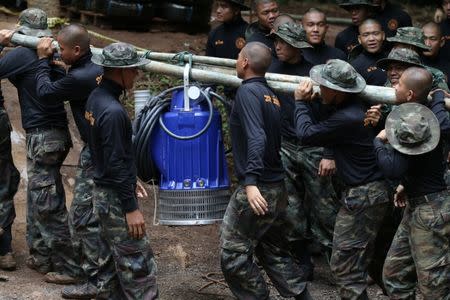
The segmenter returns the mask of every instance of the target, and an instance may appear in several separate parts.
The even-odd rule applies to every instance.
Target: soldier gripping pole
[[[229,68],[234,67],[237,61],[230,59],[222,59],[203,56],[193,55],[191,61],[203,64],[202,68],[196,68],[195,63],[191,70],[190,77],[197,81],[234,87],[240,86],[242,80],[235,76],[233,70]],[[173,64],[157,61],[161,60],[165,61],[172,60],[176,54],[168,53],[160,53],[148,51],[140,51],[139,55],[145,55],[153,61],[141,68],[144,70],[150,72],[180,77],[183,77],[184,68]],[[300,82],[309,77],[294,76],[270,73],[265,74],[269,85],[276,92],[286,93],[290,94],[294,92]],[[359,95],[368,102],[377,103],[395,104],[395,92],[393,88],[368,85]],[[11,39],[12,44],[20,45],[31,48],[36,48],[39,38],[15,33]],[[94,54],[102,52],[101,48],[92,47],[91,49]],[[320,92],[318,86],[314,85],[314,92]],[[180,58],[184,61],[190,58],[186,56]],[[226,67],[229,69],[222,71],[220,67]],[[59,47],[56,41],[54,41],[55,48]],[[208,67],[209,63],[214,66]],[[206,69],[212,69],[212,72]]]

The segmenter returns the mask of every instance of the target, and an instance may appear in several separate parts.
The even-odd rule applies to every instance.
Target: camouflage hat
[[[246,5],[245,4],[245,0],[225,0],[234,4],[242,11],[246,11],[250,10],[250,7]]]
[[[406,64],[410,66],[424,67],[421,62],[420,56],[413,50],[406,48],[393,48],[390,52],[387,58],[380,59],[376,62],[376,66],[384,70],[387,70],[388,66],[393,63],[397,63]]]
[[[347,10],[348,9],[353,6],[362,6],[377,7],[380,5],[374,4],[372,0],[341,0],[336,2],[341,7]]]
[[[133,46],[127,43],[117,42],[118,43],[113,43],[103,48],[102,53],[100,54],[93,55],[91,59],[93,63],[104,67],[119,68],[129,68],[141,66],[150,63],[150,60],[139,56]]]
[[[402,27],[398,28],[395,36],[393,37],[388,37],[386,40],[389,42],[394,42],[403,44],[412,45],[424,50],[430,50],[431,48],[425,44],[424,39],[424,35],[421,29],[416,27]]]
[[[394,149],[402,153],[410,155],[420,155],[431,151],[438,145],[440,137],[440,125],[435,115],[430,109],[423,105],[418,103],[405,103],[396,107],[387,117],[385,125],[387,139]]]
[[[329,59],[326,64],[317,65],[313,67],[310,71],[310,78],[314,81],[322,85],[334,90],[350,93],[359,93],[366,87],[366,83],[363,77],[348,63],[342,60],[336,59]]]
[[[48,29],[47,18],[47,14],[43,10],[36,8],[30,8],[21,12],[18,19],[19,25],[18,29],[16,31],[23,34],[30,36],[41,37],[47,37],[52,36],[52,32]]]
[[[285,23],[280,25],[277,30],[270,33],[277,36],[290,45],[295,48],[301,49],[308,48],[313,48],[307,41],[306,37],[306,33],[302,26],[292,23]]]

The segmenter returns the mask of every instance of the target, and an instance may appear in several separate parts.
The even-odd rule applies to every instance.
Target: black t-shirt
[[[336,37],[335,43],[335,47],[339,49],[345,53],[347,55],[349,55],[352,50],[357,46],[359,45],[358,37],[359,33],[358,26],[352,25],[351,25],[339,33]]]
[[[84,115],[85,111],[85,105],[89,96],[93,89],[97,87],[103,72],[103,68],[91,62],[92,55],[90,51],[71,66],[66,76],[53,82],[50,78],[51,67],[49,59],[39,59],[38,68],[36,75],[38,97],[46,101],[62,102],[69,101],[74,119],[80,134],[81,139],[86,143],[88,132],[88,125]]]
[[[22,125],[25,130],[29,130],[35,128],[46,128],[50,127],[67,128],[67,118],[64,104],[60,101],[56,101],[44,99],[40,99],[37,94],[37,87],[36,76],[39,66],[36,51],[25,47],[17,47],[5,54],[0,60],[0,78],[8,78],[13,85],[17,88],[21,111],[22,121]],[[50,69],[50,77],[52,81],[62,78],[65,74],[64,69],[52,65]]]
[[[408,13],[399,6],[388,2],[385,7],[384,10],[380,11],[376,14],[376,19],[380,22],[385,33],[386,37],[390,37],[395,36],[398,27],[408,27],[412,26],[412,22],[411,18]]]
[[[446,50],[442,50],[445,48],[441,48],[439,55],[435,58],[425,57],[427,56],[422,56],[422,62],[427,66],[429,66],[437,69],[443,72],[446,77],[446,81],[448,85],[448,81],[450,74],[450,65],[449,56],[446,56],[444,52]]]
[[[341,50],[337,48],[326,45],[325,43],[315,46],[311,48],[302,49],[303,57],[313,65],[324,64],[330,59],[340,59],[346,61],[348,56]]]
[[[223,58],[237,59],[238,55],[240,51],[245,45],[245,31],[248,25],[240,16],[238,19],[232,22],[228,23],[224,23],[220,25],[211,31],[208,38],[206,49],[206,56],[209,56]]]
[[[292,139],[296,138],[296,134],[295,130],[294,119],[295,103],[293,94],[277,93],[279,99],[281,104],[282,122],[281,134],[285,138]],[[303,59],[300,63],[294,64],[285,63],[278,60],[274,61],[270,67],[268,72],[272,73],[276,73],[288,75],[303,76],[309,77],[309,72],[313,65],[309,62]]]
[[[384,178],[376,163],[373,144],[374,132],[371,128],[364,126],[364,121],[366,109],[362,100],[351,94],[343,103],[337,106],[335,112],[330,115],[326,120],[320,121],[314,120],[313,113],[310,106],[303,101],[296,101],[296,114],[295,118],[296,130],[298,137],[303,145],[320,146],[332,148],[338,174],[347,186],[356,186],[369,183]]]
[[[232,137],[232,147],[236,175],[241,185],[255,185],[259,183],[275,183],[284,180],[284,170],[279,152],[281,147],[281,137],[280,133],[281,125],[281,112],[280,103],[276,95],[269,87],[265,79],[260,77],[256,77],[243,81],[237,91],[230,117],[230,129]]]
[[[376,63],[378,60],[386,57],[386,55],[382,52],[374,54],[364,51],[355,58],[355,59],[351,61],[351,64],[355,69],[358,73],[362,75],[368,85],[384,86],[387,80],[386,72],[376,67]]]
[[[270,30],[265,29],[261,28],[257,22],[256,22],[254,23],[253,23],[248,26],[246,35],[247,39],[247,43],[252,42],[260,42],[264,44],[272,50],[272,57],[276,57],[275,45],[274,44],[274,39],[272,35],[270,35]]]
[[[131,212],[137,209],[138,205],[135,192],[136,184],[136,169],[132,144],[132,129],[131,122],[127,113],[119,101],[119,98],[122,92],[122,87],[114,81],[103,78],[99,86],[95,89],[91,93],[86,104],[86,118],[89,124],[88,141],[89,148],[92,155],[92,160],[94,167],[94,181],[96,185],[109,187],[117,191],[124,213]]]
[[[427,153],[419,155],[406,155],[401,153],[390,147],[388,148],[378,137],[374,141],[374,146],[378,164],[386,177],[392,179],[401,179],[401,183],[404,185],[406,194],[411,198],[425,195],[441,191],[447,189],[444,178],[444,174],[446,169],[442,154],[443,153],[442,146],[444,139],[448,139],[450,131],[450,122],[448,113],[445,108],[444,103],[444,95],[441,91],[434,94],[434,100],[428,105],[436,116],[439,122],[441,131],[441,140],[437,147],[433,150]]]

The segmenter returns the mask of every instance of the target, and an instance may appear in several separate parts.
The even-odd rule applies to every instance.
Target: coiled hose
[[[136,160],[137,172],[139,178],[145,182],[148,182],[152,180],[157,182],[160,178],[160,174],[151,157],[151,154],[148,148],[149,141],[157,123],[159,123],[164,131],[169,135],[178,139],[193,139],[204,133],[208,128],[211,123],[213,115],[213,105],[209,94],[220,100],[226,107],[231,105],[219,95],[213,92],[208,88],[204,92],[201,88],[201,93],[205,96],[199,101],[207,101],[208,103],[210,115],[206,124],[202,130],[195,134],[188,137],[176,135],[165,127],[161,119],[162,113],[166,112],[170,106],[171,100],[171,93],[177,90],[185,88],[182,86],[178,86],[166,90],[159,94],[150,98],[138,115],[134,123],[134,137],[133,142]],[[194,104],[198,103],[196,100]]]

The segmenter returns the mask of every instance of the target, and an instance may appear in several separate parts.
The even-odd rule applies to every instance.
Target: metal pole
[[[346,26],[351,25],[353,24],[350,18],[331,17],[327,17],[327,23],[329,24]],[[289,14],[293,19],[301,21],[303,17],[303,15]],[[251,16],[251,14],[247,11],[243,11],[240,13],[244,16]]]

